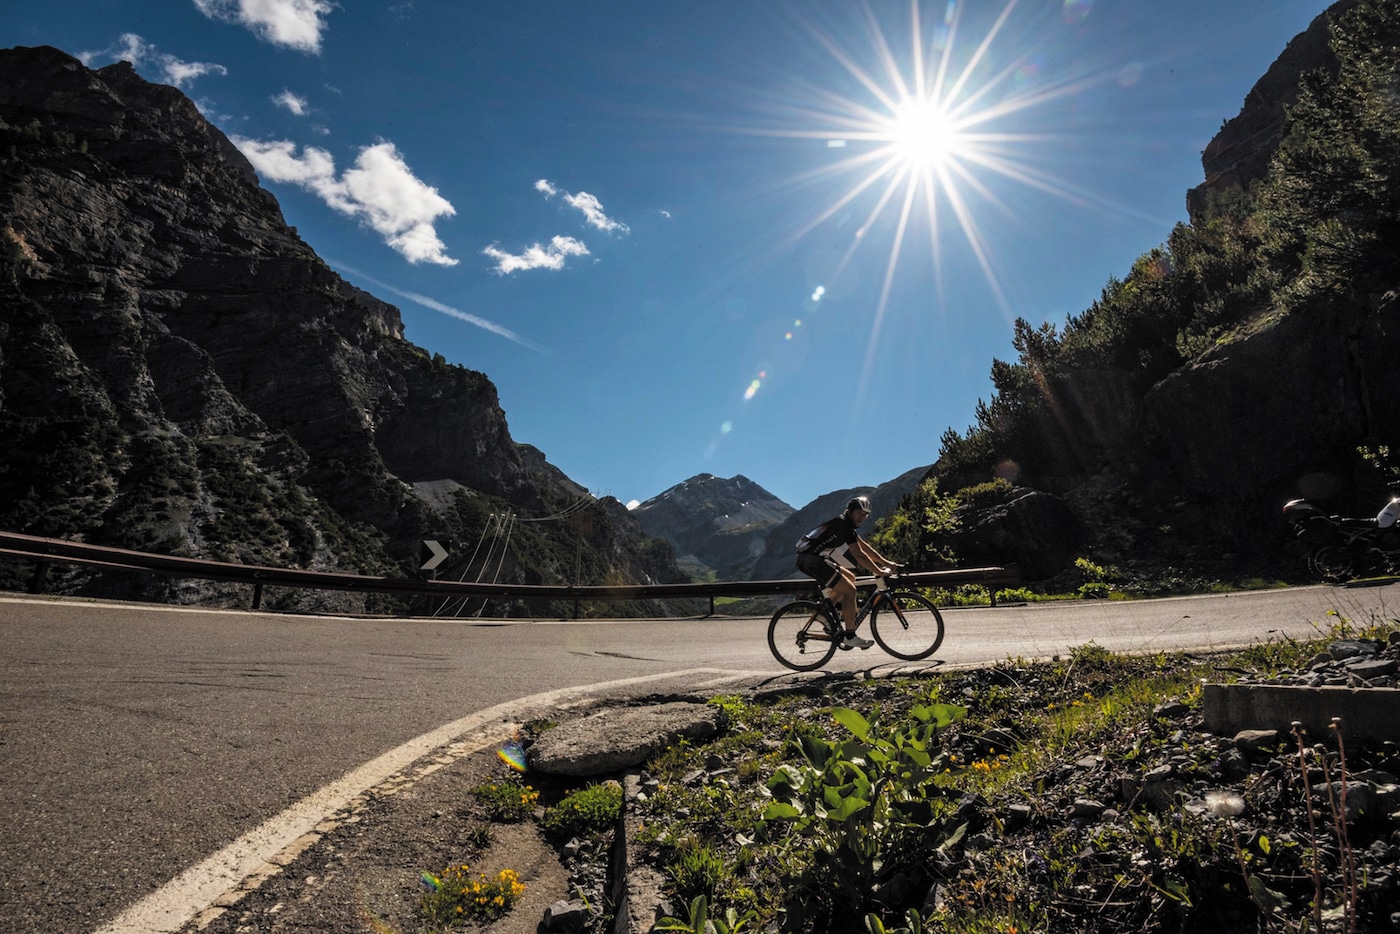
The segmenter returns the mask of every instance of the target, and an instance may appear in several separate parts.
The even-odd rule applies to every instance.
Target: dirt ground
[[[448,865],[470,864],[472,873],[493,876],[503,868],[515,869],[526,889],[511,914],[489,925],[456,929],[497,934],[535,934],[548,906],[570,896],[569,871],[533,821],[489,824],[492,842],[483,852],[472,841],[472,831],[487,823],[471,791],[483,783],[511,775],[491,748],[454,758],[443,757],[368,792],[331,828],[255,889],[221,911],[210,912],[181,928],[181,934],[284,934],[368,931],[372,934],[419,934],[433,930],[416,914],[424,892],[421,872],[441,873]],[[545,775],[526,775],[524,780],[541,793],[541,806],[560,798],[569,789]]]

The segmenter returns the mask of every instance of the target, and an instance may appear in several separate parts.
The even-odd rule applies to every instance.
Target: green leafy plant
[[[832,905],[859,912],[873,903],[896,902],[925,877],[927,858],[959,841],[967,825],[949,826],[937,805],[946,793],[937,780],[953,768],[953,756],[940,748],[938,731],[967,716],[965,708],[942,703],[913,706],[904,720],[886,729],[850,708],[836,708],[831,715],[851,738],[836,743],[808,735],[797,738],[804,764],[779,766],[767,785],[774,799],[761,816],[770,832],[807,840],[816,854],[820,892],[829,893]]]
[[[506,779],[485,783],[476,787],[472,792],[478,803],[482,805],[489,819],[500,822],[516,822],[524,820],[532,816],[538,803],[539,793],[530,786]]]
[[[616,823],[622,804],[622,789],[615,782],[587,786],[567,796],[556,805],[548,809],[541,821],[541,825],[547,832],[563,837],[582,837],[594,835],[610,828]]]
[[[692,934],[739,934],[750,927],[759,917],[753,910],[740,915],[733,907],[726,910],[723,917],[710,917],[710,909],[708,900],[703,894],[695,898],[689,903],[687,920],[674,917],[661,918],[652,929],[656,931],[685,932]]]
[[[871,913],[865,916],[865,926],[868,934],[923,934],[925,928],[919,910],[909,909],[905,916],[906,925],[896,928],[886,927],[878,915]]]

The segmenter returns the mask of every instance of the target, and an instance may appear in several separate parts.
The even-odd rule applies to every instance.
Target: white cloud
[[[587,192],[571,193],[563,191],[563,201],[582,212],[588,224],[602,231],[612,233],[626,234],[630,231],[627,225],[608,217],[597,197]],[[547,180],[541,179],[536,182],[534,187],[548,198],[560,194],[560,190]]]
[[[281,93],[271,98],[274,103],[288,110],[296,116],[305,116],[309,110],[308,99],[285,89]]]
[[[120,37],[118,46],[95,52],[82,52],[77,55],[89,67],[100,61],[129,61],[134,66],[154,66],[167,83],[183,89],[187,83],[207,74],[227,75],[227,69],[222,65],[204,62],[185,62],[170,54],[158,52],[155,46],[146,42],[139,34],[125,33]]]
[[[194,62],[189,63],[180,61],[172,56],[161,55],[162,67],[165,75],[176,88],[183,88],[187,82],[207,74],[227,75],[227,69],[223,66],[214,63]]]
[[[195,6],[206,16],[245,26],[267,42],[311,53],[319,53],[322,36],[326,28],[323,17],[330,13],[337,5],[327,0],[193,0]]]
[[[565,202],[582,212],[590,225],[602,231],[624,234],[628,233],[629,229],[627,225],[608,217],[604,211],[600,202],[595,196],[586,192],[579,193],[565,196]]]
[[[585,244],[571,237],[554,236],[548,246],[537,243],[527,248],[523,254],[516,255],[502,251],[493,244],[483,249],[482,253],[496,261],[496,271],[503,275],[519,271],[538,269],[560,270],[564,265],[567,257],[591,255]]]
[[[434,226],[436,218],[455,215],[455,207],[414,175],[391,142],[382,142],[361,149],[354,165],[337,178],[333,157],[324,149],[308,146],[298,155],[292,141],[258,141],[235,137],[233,142],[267,181],[295,184],[316,194],[331,208],[364,221],[384,238],[386,243],[413,263],[428,262],[440,265],[456,265],[458,261],[448,256]]]

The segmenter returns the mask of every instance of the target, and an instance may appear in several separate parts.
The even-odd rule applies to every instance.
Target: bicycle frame
[[[819,606],[819,613],[813,615],[801,631],[808,639],[826,640],[838,636],[843,628],[840,624],[839,607],[827,596],[823,594]],[[876,592],[860,603],[852,631],[856,631],[877,605],[885,599],[889,589],[887,579],[883,577],[876,577]],[[830,624],[826,633],[819,634],[808,631],[819,615],[824,616]]]

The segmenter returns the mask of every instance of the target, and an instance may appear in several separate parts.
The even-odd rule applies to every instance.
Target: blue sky
[[[1200,152],[1279,53],[1327,4],[1318,0],[1023,0],[1014,3],[887,0],[535,0],[328,2],[324,0],[52,0],[0,8],[0,45],[55,45],[97,68],[125,57],[149,80],[178,85],[249,157],[301,236],[346,279],[401,308],[409,340],[493,379],[513,434],[597,494],[642,501],[698,473],[743,474],[798,508],[831,489],[878,484],[935,459],[943,431],[969,427],[994,357],[1010,359],[1013,320],[1060,322],[1090,306],[1105,285],[1185,219],[1184,193],[1202,180]]]

